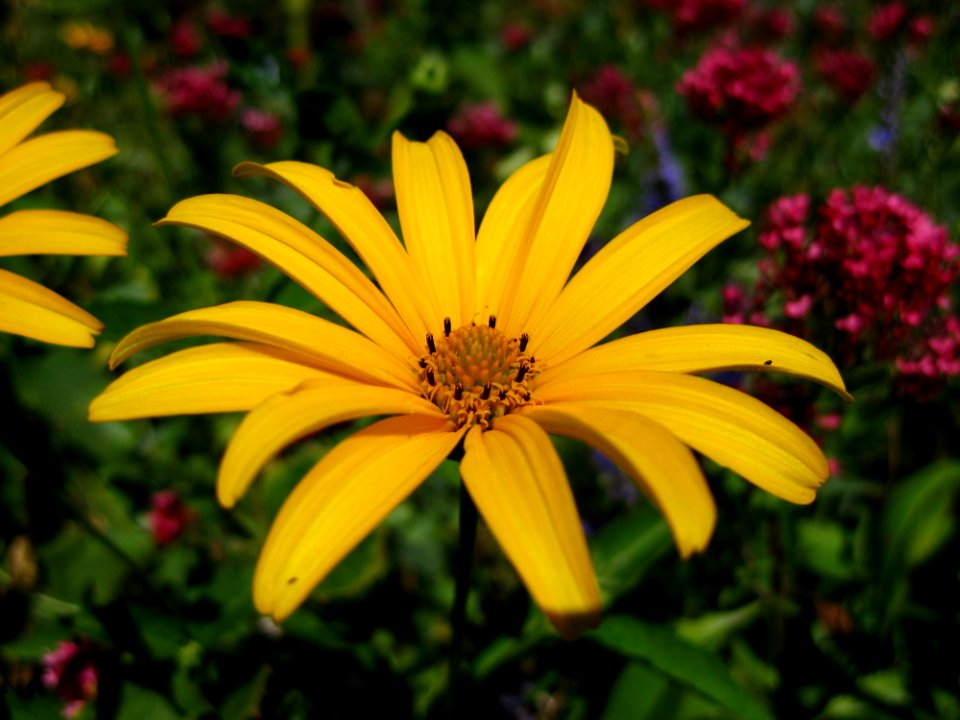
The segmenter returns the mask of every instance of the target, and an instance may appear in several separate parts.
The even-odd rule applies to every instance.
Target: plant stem
[[[473,561],[478,517],[477,509],[465,486],[461,480],[460,487],[459,512],[459,540],[455,568],[455,595],[451,613],[452,643],[449,660],[449,704],[451,717],[462,717],[458,703],[462,695],[463,681],[462,665],[464,636],[466,623],[466,607]]]

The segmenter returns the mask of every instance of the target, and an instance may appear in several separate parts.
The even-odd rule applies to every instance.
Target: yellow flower
[[[95,131],[75,130],[54,132],[25,140],[40,124],[63,104],[64,96],[42,81],[23,86],[0,97],[0,207],[50,181],[113,156],[117,151],[112,137]],[[11,212],[0,219],[0,256],[32,254],[125,255],[127,234],[119,228],[101,219],[73,212],[34,209]],[[5,270],[0,270],[0,330],[56,344],[78,347],[91,347],[102,326],[95,318],[59,295],[30,280]]]
[[[87,21],[71,21],[64,24],[61,28],[61,35],[66,45],[73,49],[86,50],[92,53],[102,55],[107,53],[114,48],[114,39],[111,31],[95,26]]]
[[[366,416],[385,416],[337,445],[299,482],[274,521],[254,575],[256,608],[280,621],[294,611],[328,572],[463,441],[462,479],[486,522],[536,601],[560,632],[568,637],[598,622],[601,600],[573,497],[549,433],[577,438],[601,450],[635,480],[666,517],[682,556],[704,549],[715,523],[715,505],[690,446],[782,498],[808,503],[829,472],[817,445],[787,419],[743,393],[692,374],[733,368],[772,369],[813,379],[845,393],[841,377],[826,355],[801,340],[764,328],[716,325],[656,330],[597,345],[712,247],[748,224],[712,197],[698,196],[677,202],[624,230],[566,282],[607,197],[613,166],[613,140],[600,114],[574,96],[556,151],[522,166],[496,193],[476,234],[470,181],[462,155],[450,137],[438,132],[426,144],[393,136],[393,171],[404,246],[361,191],[318,167],[298,162],[239,165],[237,176],[267,175],[290,186],[326,215],[371,272],[377,285],[318,234],[268,205],[233,195],[209,195],[181,201],[159,224],[187,225],[230,239],[259,253],[317,296],[356,330],[286,307],[260,302],[238,302],[187,312],[138,328],[120,342],[110,360],[114,366],[151,345],[187,336],[218,335],[239,341],[184,349],[129,371],[92,403],[91,418],[100,421],[186,413],[249,411],[228,445],[217,479],[217,497],[226,508],[235,504],[261,469],[286,446],[327,426]]]

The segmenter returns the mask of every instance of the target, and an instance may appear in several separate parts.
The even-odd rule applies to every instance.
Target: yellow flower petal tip
[[[133,369],[113,384],[90,408],[95,419],[205,412],[247,412],[225,453],[217,483],[218,498],[227,508],[237,502],[258,474],[289,445],[345,420],[386,416],[340,442],[309,471],[281,508],[264,545],[253,582],[256,609],[280,622],[299,607],[328,573],[462,442],[461,479],[494,537],[539,607],[561,635],[570,638],[600,622],[601,597],[574,498],[550,434],[570,437],[599,449],[622,469],[664,514],[681,557],[704,550],[716,524],[716,507],[694,450],[792,503],[810,502],[828,473],[824,454],[801,429],[750,395],[698,376],[724,369],[779,371],[821,383],[850,398],[837,369],[824,354],[804,341],[766,329],[716,325],[656,330],[599,344],[711,249],[749,223],[707,194],[681,200],[639,221],[612,240],[575,274],[571,274],[607,198],[618,144],[600,114],[574,94],[555,151],[518,168],[494,196],[476,234],[470,177],[462,154],[448,134],[437,133],[424,143],[393,134],[394,182],[403,240],[361,191],[323,168],[301,162],[241,163],[233,169],[237,177],[266,176],[293,189],[328,219],[360,260],[357,264],[309,228],[264,203],[231,195],[208,195],[181,201],[157,224],[196,227],[254,250],[341,316],[343,325],[270,303],[240,302],[194,310],[139,328],[118,343],[110,359],[111,367],[156,344],[187,337],[220,336],[228,341],[184,350]]]
[[[52,180],[110,157],[117,152],[113,139],[103,133],[79,130],[55,132],[27,139],[64,101],[63,94],[52,90],[47,83],[34,82],[0,95],[0,207]],[[103,220],[72,212],[30,209],[11,212],[0,218],[0,256],[40,254],[101,255],[122,255],[126,253],[127,235],[123,230]],[[6,332],[57,345],[86,348],[94,346],[94,338],[102,329],[102,324],[76,305],[41,285],[6,271],[0,271],[0,332]]]

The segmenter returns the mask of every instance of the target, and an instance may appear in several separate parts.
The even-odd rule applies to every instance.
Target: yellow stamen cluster
[[[522,405],[532,402],[528,384],[537,371],[534,358],[526,353],[527,337],[524,333],[518,338],[509,338],[495,327],[495,318],[491,316],[488,326],[472,324],[452,330],[449,319],[444,320],[444,336],[435,338],[431,333],[426,337],[428,353],[419,359],[418,376],[423,395],[451,418],[457,428],[479,424],[485,430],[491,427],[495,419]]]

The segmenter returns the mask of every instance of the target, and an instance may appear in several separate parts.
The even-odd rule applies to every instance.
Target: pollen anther
[[[539,369],[534,366],[534,358],[524,354],[529,335],[510,338],[497,329],[495,316],[490,315],[486,325],[469,324],[453,329],[449,318],[444,318],[442,338],[426,333],[426,342],[429,353],[417,359],[416,370],[422,395],[450,418],[457,428],[479,424],[483,430],[490,429],[496,420],[524,404],[534,402],[528,385]]]

